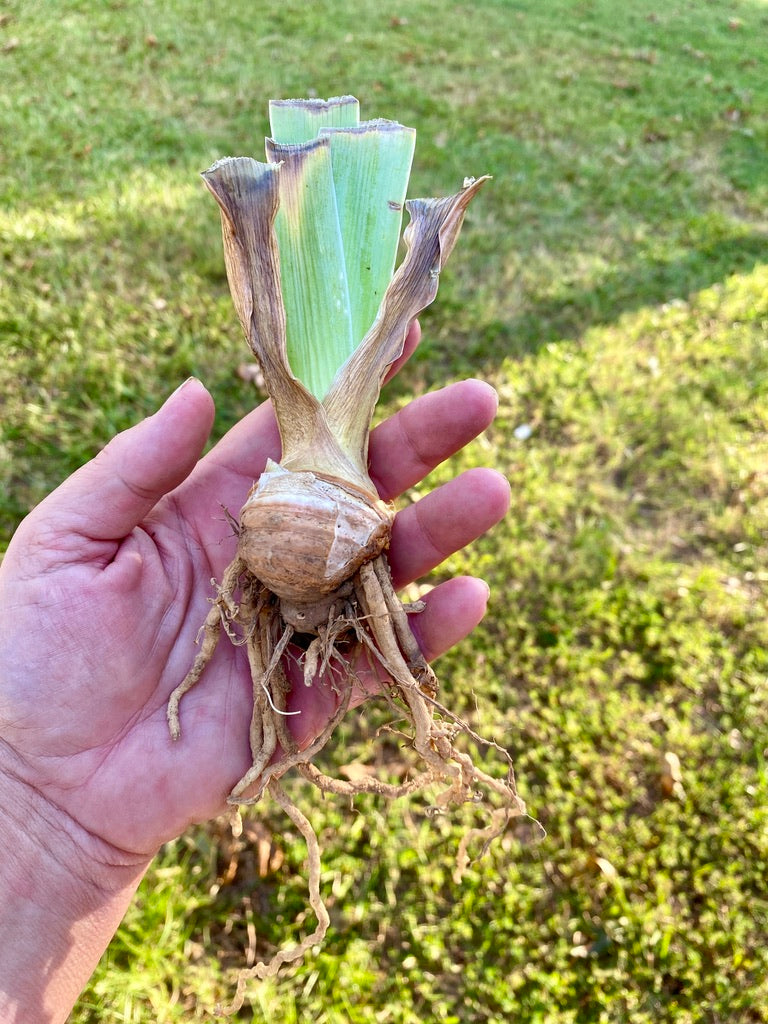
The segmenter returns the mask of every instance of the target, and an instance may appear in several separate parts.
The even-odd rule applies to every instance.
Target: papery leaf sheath
[[[280,164],[263,164],[249,158],[228,158],[218,162],[202,176],[221,209],[226,268],[236,310],[247,339],[262,368],[268,392],[273,401],[282,440],[282,467],[291,470],[305,470],[330,476],[376,499],[376,493],[367,471],[368,435],[373,414],[387,368],[400,356],[409,324],[436,297],[439,275],[457,239],[467,206],[487,177],[469,181],[456,195],[441,199],[415,199],[405,204],[411,220],[404,233],[407,253],[385,293],[377,318],[362,342],[339,370],[330,390],[321,404],[292,373],[287,358],[279,255],[274,225],[279,199]]]
[[[366,467],[369,427],[387,368],[401,355],[408,328],[413,319],[434,300],[438,289],[439,275],[456,242],[468,204],[488,177],[471,180],[455,195],[439,199],[416,199],[405,204],[411,220],[404,234],[407,251],[386,292],[376,321],[360,345],[339,372],[333,387],[323,402],[329,427],[350,460],[361,469]],[[310,452],[300,452],[289,468],[301,468],[305,456],[312,457]]]
[[[297,452],[313,451],[315,459],[314,471],[345,479],[358,488],[375,492],[366,471],[359,472],[358,464],[349,460],[329,429],[324,410],[317,400],[291,372],[286,353],[285,322],[280,275],[280,261],[274,225],[279,199],[279,165],[261,163],[250,158],[225,158],[201,175],[220,207],[226,269],[235,308],[247,340],[262,369],[267,390],[273,402],[280,432],[284,458],[296,457]]]

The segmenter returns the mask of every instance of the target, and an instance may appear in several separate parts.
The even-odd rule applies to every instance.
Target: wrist
[[[30,785],[11,772],[0,769],[0,932],[4,940],[0,945],[0,1020],[9,1024],[23,1024],[34,1021],[43,1024],[63,1024],[119,924],[149,861],[121,851],[86,832]]]

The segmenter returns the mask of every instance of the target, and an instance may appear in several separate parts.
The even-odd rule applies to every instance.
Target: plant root
[[[288,797],[279,780],[292,768],[321,791],[350,798],[365,792],[395,798],[441,786],[428,813],[441,813],[450,805],[470,802],[489,804],[489,818],[485,827],[468,829],[459,842],[454,877],[458,880],[471,862],[470,848],[480,844],[480,857],[514,817],[525,813],[525,806],[517,795],[511,761],[505,749],[483,739],[437,701],[438,684],[411,631],[406,611],[395,593],[385,555],[380,555],[358,568],[350,584],[340,588],[330,604],[327,619],[310,640],[282,618],[280,599],[253,576],[239,556],[228,566],[201,631],[202,644],[190,672],[169,698],[167,713],[170,734],[176,741],[181,733],[179,707],[182,697],[199,681],[216,648],[223,630],[234,644],[245,646],[253,684],[253,706],[249,735],[252,765],[232,789],[228,799],[234,806],[255,804],[267,791],[283,809],[307,843],[309,903],[317,919],[317,928],[291,949],[278,951],[273,958],[241,972],[232,1005],[217,1008],[217,1014],[232,1015],[243,1005],[247,980],[274,976],[282,966],[298,959],[324,938],[330,919],[320,893],[320,846],[310,821]],[[423,767],[398,784],[374,778],[343,780],[324,775],[314,763],[355,699],[385,696]],[[288,700],[293,683],[286,670],[287,657],[297,661],[307,686],[319,674],[330,672],[337,698],[337,708],[320,734],[305,749],[299,749],[289,729]],[[492,776],[477,766],[456,741],[460,734],[501,754],[507,768],[503,777]],[[365,677],[376,681],[368,694],[355,669],[367,660]]]
[[[296,961],[314,946],[323,940],[330,924],[330,918],[320,893],[321,854],[318,839],[310,822],[289,798],[277,780],[272,778],[267,787],[270,794],[286,813],[306,842],[308,853],[308,881],[309,903],[317,918],[317,927],[311,934],[305,937],[293,948],[280,950],[269,963],[261,962],[239,973],[235,994],[231,1004],[224,1006],[218,1003],[214,1012],[221,1016],[232,1016],[243,1006],[247,981],[253,978],[263,979],[275,976],[283,965]]]

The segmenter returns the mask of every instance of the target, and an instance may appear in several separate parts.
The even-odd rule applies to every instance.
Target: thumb
[[[144,519],[160,498],[182,482],[194,468],[212,427],[214,410],[213,400],[200,381],[190,378],[175,391],[155,414],[114,437],[96,457],[73,474],[37,507],[27,521],[30,526],[42,527],[47,538],[54,536],[56,561],[68,561],[75,549],[82,559],[82,540],[119,542]],[[71,546],[65,538],[71,538],[76,543]]]

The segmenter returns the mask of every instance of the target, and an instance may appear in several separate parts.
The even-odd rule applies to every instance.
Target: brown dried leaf
[[[661,768],[661,787],[663,794],[667,797],[683,798],[685,794],[681,763],[678,755],[671,751],[666,751],[663,756]]]
[[[282,849],[275,845],[273,832],[261,821],[248,821],[245,832],[245,840],[253,849],[256,855],[256,865],[259,877],[264,878],[278,871],[284,862],[285,855]]]
[[[618,879],[618,872],[614,865],[605,858],[597,856],[594,859],[594,863],[604,877],[610,881],[614,881]]]
[[[262,163],[246,157],[220,159],[201,176],[220,207],[226,270],[234,305],[247,340],[260,365],[267,390],[273,402],[281,436],[283,466],[290,469],[308,469],[344,480],[377,497],[364,462],[349,457],[329,426],[324,408],[292,373],[287,358],[285,319],[280,273],[280,259],[274,224],[279,202],[279,164]],[[365,426],[366,434],[370,424],[370,416]]]
[[[363,467],[367,464],[368,432],[373,413],[387,369],[401,355],[408,327],[414,318],[433,301],[437,293],[439,275],[457,240],[468,204],[489,176],[468,180],[457,194],[441,199],[414,199],[405,204],[411,220],[404,233],[407,251],[384,296],[377,319],[357,349],[339,371],[334,385],[323,401],[334,436],[341,438],[345,451]]]

